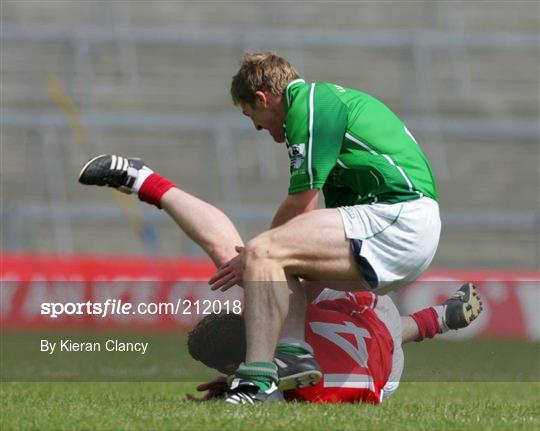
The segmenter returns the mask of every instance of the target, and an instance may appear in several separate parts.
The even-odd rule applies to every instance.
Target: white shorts
[[[360,270],[374,292],[381,294],[398,289],[412,282],[426,270],[434,257],[439,241],[441,226],[438,203],[427,196],[419,199],[393,204],[372,204],[338,208],[342,216],[346,237],[351,240],[351,247]]]

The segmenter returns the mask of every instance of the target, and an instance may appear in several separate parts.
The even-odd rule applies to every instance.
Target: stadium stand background
[[[200,251],[164,214],[137,202],[137,207],[148,226],[144,241],[135,233],[111,194],[95,188],[84,188],[76,182],[79,169],[89,156],[105,152],[137,156],[188,191],[225,209],[247,239],[266,228],[288,185],[288,161],[285,149],[272,143],[266,133],[256,134],[249,121],[236,112],[230,101],[229,84],[245,50],[274,50],[292,61],[307,80],[327,80],[366,91],[388,104],[406,123],[432,161],[440,191],[444,233],[433,266],[440,268],[537,268],[539,264],[539,14],[538,2],[505,1],[481,2],[411,2],[327,3],[153,2],[19,1],[2,1],[1,58],[2,250],[48,253],[112,253],[172,256],[200,255]],[[89,133],[89,149],[84,151],[78,146],[63,113],[47,93],[47,74],[56,74],[76,103]]]

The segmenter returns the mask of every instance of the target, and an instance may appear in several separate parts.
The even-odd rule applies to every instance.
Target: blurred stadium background
[[[230,102],[229,85],[245,50],[273,50],[292,61],[308,81],[324,80],[358,88],[384,101],[404,120],[429,157],[438,180],[444,228],[430,278],[436,280],[479,279],[487,310],[468,336],[479,335],[540,340],[539,237],[539,2],[529,1],[242,2],[3,1],[1,5],[1,234],[2,280],[122,278],[143,279],[150,274],[163,279],[205,279],[212,271],[211,265],[184,259],[201,256],[200,250],[163,213],[129,198],[117,204],[115,195],[96,188],[84,188],[76,182],[81,165],[93,154],[114,153],[139,157],[182,188],[226,210],[246,239],[266,229],[288,186],[287,153],[264,133],[258,133]],[[3,284],[2,322],[33,327],[43,324],[38,301],[48,297],[73,298],[74,286],[66,285],[32,296],[14,284]],[[455,290],[456,282],[410,292],[397,300],[405,313],[434,302]],[[476,351],[481,365],[499,349],[491,345]],[[86,256],[138,255],[139,259],[90,258]],[[539,365],[519,370],[538,380]],[[505,345],[511,359],[518,357],[512,344]],[[537,350],[522,346],[524,354],[537,355]],[[158,327],[176,328],[170,322],[156,322]],[[191,322],[175,322],[185,329]]]
[[[264,133],[257,134],[232,105],[227,91],[245,50],[274,50],[292,61],[307,80],[326,80],[361,89],[384,101],[405,120],[432,162],[439,183],[444,228],[434,266],[441,268],[537,268],[539,263],[539,127],[539,3],[522,1],[464,2],[448,1],[314,3],[298,2],[215,2],[35,1],[3,1],[2,6],[2,53],[1,76],[2,104],[2,250],[48,253],[133,253],[142,255],[183,256],[200,255],[200,251],[162,213],[138,203],[147,227],[141,241],[110,193],[80,186],[76,181],[79,169],[89,156],[105,152],[137,156],[187,190],[225,209],[247,239],[266,228],[288,185],[287,154]],[[46,82],[51,73],[58,78],[80,111],[87,132],[88,149],[82,149],[59,105],[53,101]]]

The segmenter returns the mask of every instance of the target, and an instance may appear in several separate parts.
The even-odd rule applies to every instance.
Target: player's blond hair
[[[231,89],[230,91],[234,104],[247,103],[254,108],[256,100],[255,93],[258,91],[268,91],[276,95],[281,95],[289,82],[299,77],[298,72],[288,61],[272,52],[246,52],[238,72],[232,79]]]

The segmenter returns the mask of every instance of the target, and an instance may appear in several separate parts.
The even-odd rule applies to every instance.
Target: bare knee
[[[279,255],[280,257],[279,249],[280,247],[271,234],[265,232],[248,242],[245,246],[245,261],[247,266],[258,264],[280,264]]]

